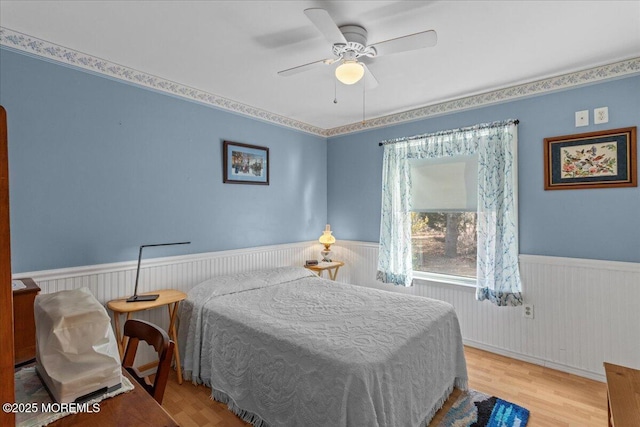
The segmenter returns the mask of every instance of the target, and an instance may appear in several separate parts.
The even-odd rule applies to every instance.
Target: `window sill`
[[[443,274],[431,273],[419,271],[413,271],[413,278],[419,280],[442,283],[458,286],[460,286],[472,288],[476,288],[477,282],[475,278],[468,278],[464,277],[447,275]]]

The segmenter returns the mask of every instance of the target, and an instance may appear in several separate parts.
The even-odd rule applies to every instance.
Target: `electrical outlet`
[[[608,123],[609,119],[608,112],[608,107],[602,107],[594,109],[594,124]]]
[[[589,110],[581,110],[583,111],[579,111],[575,112],[575,126],[577,127],[588,126],[589,124]]]
[[[532,304],[524,304],[523,307],[523,317],[530,319],[533,319],[534,317],[534,305]]]

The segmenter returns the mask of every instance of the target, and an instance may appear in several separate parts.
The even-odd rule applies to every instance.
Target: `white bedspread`
[[[179,332],[185,376],[195,382],[210,385],[214,399],[227,403],[233,411],[256,426],[325,426],[329,427],[352,426],[426,426],[454,388],[467,389],[467,374],[459,325],[453,306],[441,301],[332,282],[318,277],[302,267],[287,267],[278,269],[214,278],[195,286],[181,306]]]

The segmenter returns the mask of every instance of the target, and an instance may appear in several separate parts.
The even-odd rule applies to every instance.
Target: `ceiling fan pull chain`
[[[362,97],[363,103],[363,111],[362,124],[364,127],[365,121],[365,95],[366,89],[365,91],[366,85],[366,72],[364,77],[363,75],[363,85],[362,83],[363,90],[363,99]]]
[[[336,104],[338,103],[337,98],[337,85],[336,80],[338,80],[334,78],[333,80],[334,84],[334,98],[333,103]]]

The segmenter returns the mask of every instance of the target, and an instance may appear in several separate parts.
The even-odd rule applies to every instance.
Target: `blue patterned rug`
[[[526,427],[529,416],[529,411],[522,407],[494,396],[490,396],[473,390],[470,390],[461,394],[437,427]]]

